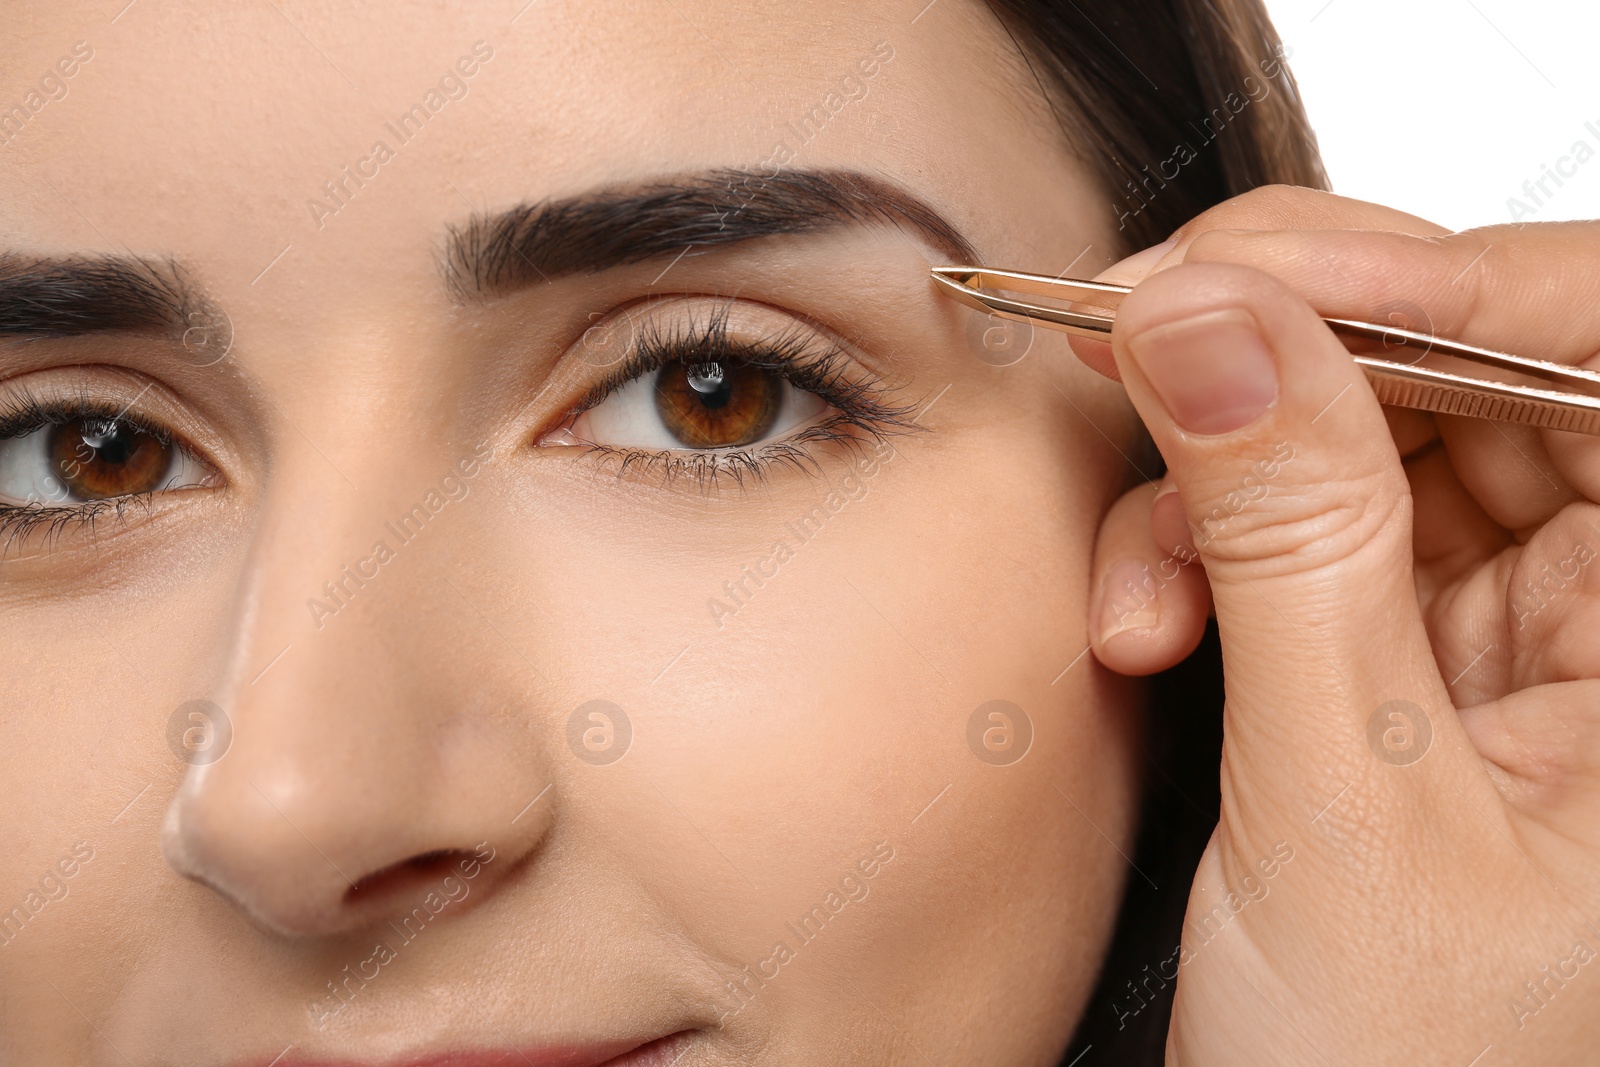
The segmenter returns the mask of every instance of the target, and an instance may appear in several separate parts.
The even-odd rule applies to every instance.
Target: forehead
[[[6,98],[43,101],[0,152],[0,240],[40,251],[120,248],[193,258],[224,286],[243,286],[287,248],[295,275],[313,286],[347,287],[352,259],[377,274],[434,268],[429,255],[443,225],[481,208],[578,193],[593,185],[717,167],[862,167],[917,190],[980,243],[1006,228],[991,190],[1059,176],[1041,167],[1036,104],[1028,103],[1011,45],[983,7],[968,0],[780,4],[683,0],[517,0],[503,4],[391,3],[343,7],[279,0],[259,5],[136,3],[110,21],[101,8],[52,4],[0,44]]]

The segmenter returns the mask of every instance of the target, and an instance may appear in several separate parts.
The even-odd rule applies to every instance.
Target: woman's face
[[[1088,274],[1118,256],[1112,213],[1067,150],[1006,35],[978,3],[529,2],[329,8],[281,0],[259,5],[42,5],[4,36],[1,132],[0,441],[0,641],[6,669],[0,796],[9,815],[0,864],[0,1062],[22,1064],[434,1063],[588,1065],[663,1036],[661,1064],[1049,1063],[1061,1050],[1094,979],[1126,873],[1138,779],[1136,693],[1083,656],[1092,534],[1125,479],[1132,422],[1120,393],[1072,359],[1060,336],[1014,336],[935,293],[926,270],[972,248],[989,264]]]

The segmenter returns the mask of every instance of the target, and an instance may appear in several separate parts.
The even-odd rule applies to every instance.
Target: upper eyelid
[[[207,432],[201,419],[191,413],[184,401],[162,383],[119,367],[75,366],[30,372],[19,382],[12,380],[0,381],[0,418],[33,412],[48,413],[83,407],[84,413],[105,417],[115,416],[177,447],[220,474],[238,461],[215,435]],[[40,386],[28,380],[42,376],[56,381]],[[120,381],[121,389],[109,388],[103,378]],[[50,420],[42,420],[35,425],[44,426]],[[227,458],[219,461],[219,452]]]
[[[617,360],[611,372],[587,389],[578,402],[565,409],[569,417],[601,403],[611,393],[665,364],[666,360],[643,366],[638,356],[646,348],[658,353],[676,342],[703,340],[713,327],[720,327],[741,358],[748,358],[748,353],[766,351],[778,357],[767,364],[782,375],[788,369],[804,367],[843,357],[860,368],[862,379],[878,381],[877,372],[863,364],[856,346],[813,318],[768,303],[718,295],[683,294],[670,297],[655,295],[615,309],[587,330],[609,326],[617,318],[630,316],[642,308],[668,307],[694,301],[707,301],[710,310],[696,309],[665,330],[659,320],[648,321],[641,327],[630,324],[625,356]],[[782,317],[781,326],[756,329],[745,323],[728,323],[736,308],[744,305],[758,310],[760,314]]]
[[[732,345],[780,357],[763,363],[798,388],[818,395],[836,409],[828,421],[838,434],[847,431],[877,437],[920,430],[909,418],[918,403],[894,398],[895,386],[859,357],[857,346],[846,342],[836,332],[790,310],[755,301],[745,301],[779,317],[779,326],[760,330],[728,325],[727,316],[740,302],[738,298],[717,296],[679,298],[708,301],[710,310],[699,309],[680,320],[671,331],[652,331],[657,351],[687,337],[690,342],[704,337],[711,327],[720,323]],[[639,344],[630,344],[628,356],[605,379],[592,386],[577,403],[567,406],[547,428],[565,424],[599,404],[620,389],[640,381],[671,360],[661,359],[642,366],[637,359]],[[592,451],[643,456],[653,452],[618,446],[593,446]],[[725,450],[672,450],[681,455],[711,455]],[[612,316],[639,307],[643,300],[613,311]],[[762,447],[786,447],[783,441],[773,441]],[[660,297],[647,300],[652,304],[663,302]]]
[[[885,361],[876,357],[871,347],[858,332],[840,329],[826,316],[814,314],[800,308],[753,297],[712,292],[685,291],[680,293],[650,293],[616,305],[584,324],[583,335],[598,329],[610,329],[619,321],[637,315],[668,314],[674,307],[686,304],[707,305],[719,314],[746,316],[751,315],[769,316],[783,321],[785,330],[814,334],[821,344],[849,352],[855,360],[871,367],[875,372],[886,368]],[[705,317],[705,312],[698,309],[692,314],[697,322]]]
[[[29,396],[9,408],[0,399],[0,426],[9,421],[21,428],[20,432],[0,440],[15,440],[51,426],[57,426],[80,418],[100,418],[129,424],[140,432],[154,437],[163,443],[180,447],[192,454],[196,452],[180,435],[160,424],[128,409],[108,404],[85,403],[74,400],[56,401],[42,400]]]

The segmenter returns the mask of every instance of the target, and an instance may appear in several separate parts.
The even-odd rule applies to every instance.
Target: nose
[[[225,716],[225,723],[196,722],[215,731],[212,746],[189,767],[163,822],[163,851],[172,869],[215,890],[261,927],[289,936],[329,936],[354,930],[408,907],[423,891],[467,884],[480,902],[535,850],[552,822],[555,800],[540,732],[528,728],[528,714],[542,700],[533,664],[513,658],[500,673],[485,668],[485,619],[459,589],[474,587],[461,570],[471,564],[444,528],[404,545],[374,509],[352,508],[347,516],[265,524],[256,535],[228,621],[227,668],[206,716]],[[457,514],[458,534],[471,516]]]

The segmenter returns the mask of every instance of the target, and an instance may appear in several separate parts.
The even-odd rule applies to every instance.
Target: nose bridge
[[[215,888],[265,926],[296,934],[338,931],[367,920],[410,870],[424,877],[438,863],[488,844],[508,867],[542,837],[554,798],[518,820],[508,784],[539,792],[550,780],[534,734],[521,725],[529,697],[515,676],[501,679],[467,667],[459,653],[465,616],[450,603],[444,568],[464,564],[440,528],[423,548],[418,522],[403,503],[416,494],[402,490],[375,497],[343,492],[297,493],[281,493],[265,502],[233,607],[227,670],[213,701],[232,729],[228,749],[194,761],[168,812],[163,841],[169,861],[178,871]],[[424,508],[429,524],[442,517]]]

